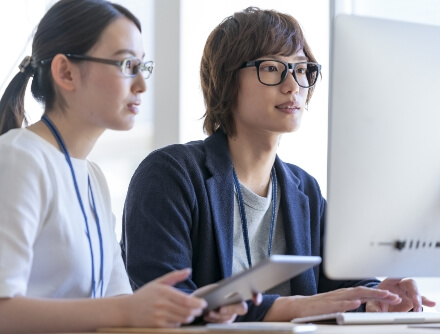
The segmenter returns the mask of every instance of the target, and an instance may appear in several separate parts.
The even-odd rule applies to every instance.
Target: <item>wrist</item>
[[[268,311],[265,316],[263,321],[272,322],[282,321],[280,322],[290,321],[294,318],[301,317],[305,316],[304,309],[305,309],[304,300],[305,296],[296,296],[280,297],[275,300],[272,306]]]
[[[133,295],[122,295],[124,296],[113,297],[107,298],[112,301],[112,305],[110,313],[106,315],[107,321],[111,318],[111,322],[113,325],[113,327],[129,327],[133,325],[133,320],[131,316],[131,312],[127,311],[131,309],[130,305]]]
[[[270,322],[285,321],[289,321],[292,319],[288,317],[290,312],[291,314],[291,303],[289,299],[291,297],[278,297],[274,302],[267,312],[263,320],[263,321]]]

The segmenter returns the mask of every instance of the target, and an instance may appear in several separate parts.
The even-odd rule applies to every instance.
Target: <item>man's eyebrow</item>
[[[294,62],[305,62],[309,61],[309,58],[306,56],[302,56],[303,55],[299,56],[295,56],[294,59],[295,59]],[[280,60],[280,56],[276,55],[270,55],[267,57]]]
[[[298,56],[300,57],[296,57],[295,56],[296,60],[301,61],[308,61],[308,57],[304,56]]]

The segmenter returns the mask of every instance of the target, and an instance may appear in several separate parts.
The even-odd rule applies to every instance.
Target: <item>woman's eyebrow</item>
[[[133,56],[135,56],[135,54],[133,50],[127,49],[121,49],[117,51],[113,54],[115,56],[129,54]]]

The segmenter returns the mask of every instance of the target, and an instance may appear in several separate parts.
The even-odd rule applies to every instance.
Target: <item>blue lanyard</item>
[[[94,260],[94,256],[92,242],[89,230],[88,220],[85,211],[81,196],[77,182],[75,172],[66,146],[61,135],[51,120],[46,116],[46,115],[42,115],[42,120],[48,127],[54,136],[60,147],[65,156],[67,162],[70,168],[74,185],[79,203],[82,211],[85,223],[86,229],[86,235],[88,239],[90,250],[91,257],[91,261],[92,269],[91,267],[92,277],[92,285],[91,298],[96,298],[96,284],[95,279]],[[103,295],[103,287],[104,283],[103,274],[103,268],[104,256],[102,235],[100,225],[99,218],[96,207],[92,189],[90,179],[88,175],[88,186],[91,197],[92,203],[92,207],[94,212],[97,228],[99,239],[100,247],[100,251],[101,261],[100,266],[101,298]]]
[[[239,206],[239,211],[241,219],[243,236],[246,252],[249,268],[252,267],[252,261],[251,256],[249,239],[248,232],[248,227],[244,204],[240,184],[235,170],[233,166],[233,170],[234,184],[236,189],[238,202]],[[273,237],[276,214],[277,192],[277,182],[275,168],[273,167],[271,172],[272,178],[272,215],[271,219],[269,239],[268,248],[268,258],[271,254],[272,242]]]

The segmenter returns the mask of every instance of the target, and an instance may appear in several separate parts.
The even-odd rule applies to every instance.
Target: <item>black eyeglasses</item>
[[[281,84],[285,79],[289,71],[291,72],[295,80],[300,87],[306,88],[310,88],[314,86],[321,70],[321,65],[314,62],[307,62],[289,63],[278,60],[268,60],[265,59],[261,60],[249,61],[242,64],[239,69],[250,67],[256,67],[259,81],[263,84],[269,86],[275,86]]]
[[[97,62],[105,64],[113,65],[119,67],[123,75],[129,77],[133,77],[137,75],[140,70],[146,80],[151,76],[154,66],[154,62],[152,61],[142,62],[140,59],[133,57],[126,58],[121,61],[92,57],[84,55],[69,54],[65,54],[65,56],[71,59],[90,61]],[[42,64],[46,64],[52,60],[52,58],[48,58],[41,61]]]

